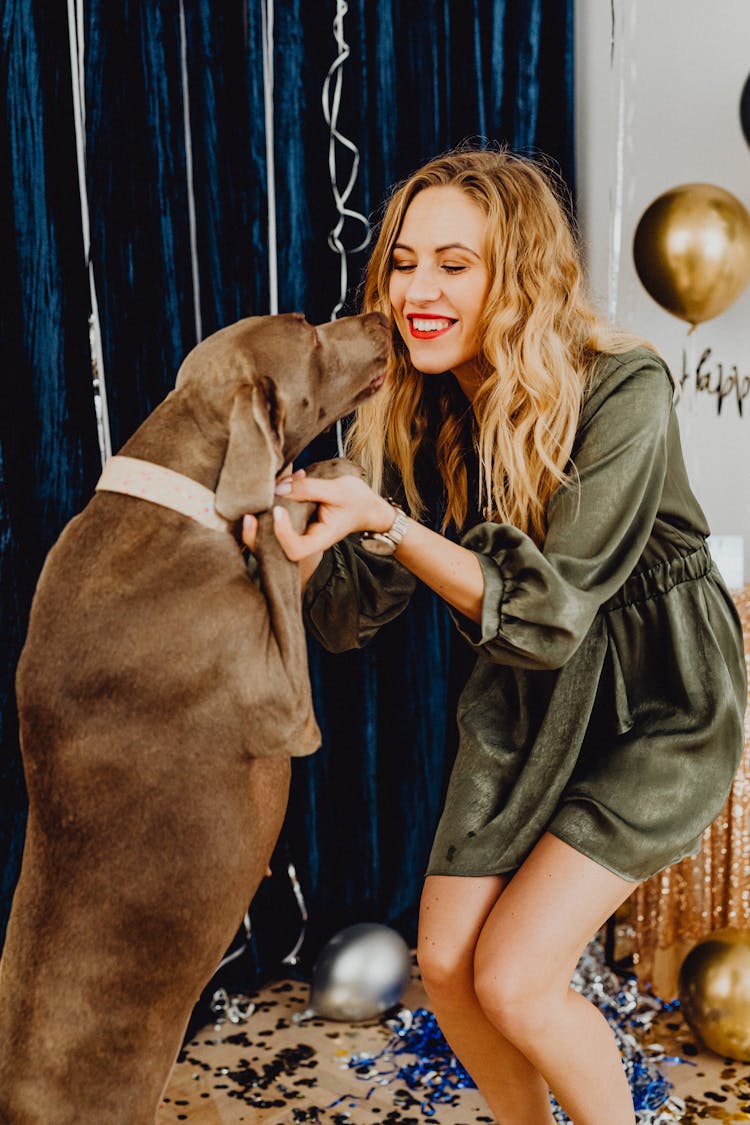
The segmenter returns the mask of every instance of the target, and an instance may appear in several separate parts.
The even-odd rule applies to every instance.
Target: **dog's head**
[[[226,450],[215,490],[217,511],[227,519],[238,519],[243,513],[263,511],[272,505],[277,472],[296,457],[315,436],[353,410],[382,385],[392,340],[389,322],[379,312],[344,318],[316,327],[307,323],[301,314],[247,318],[208,337],[189,354],[178,373],[176,389],[188,389],[226,430]]]

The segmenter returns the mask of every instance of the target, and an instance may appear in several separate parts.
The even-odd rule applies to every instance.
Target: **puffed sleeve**
[[[399,615],[406,606],[415,588],[416,578],[393,558],[373,556],[358,546],[358,537],[350,536],[324,553],[323,559],[308,582],[303,599],[303,612],[307,629],[328,651],[339,652],[361,647],[371,639],[380,627]]]
[[[541,551],[527,535],[509,524],[480,523],[463,536],[461,545],[477,553],[485,584],[480,625],[451,610],[459,631],[475,650],[484,652],[492,661],[532,669],[559,668],[570,658],[587,633],[600,606],[617,591],[636,566],[652,532],[663,489],[667,462],[667,437],[673,394],[669,373],[657,357],[641,348],[625,357],[608,357],[603,377],[596,381],[584,408],[572,456],[577,472],[577,484],[559,488],[549,504],[547,537]]]

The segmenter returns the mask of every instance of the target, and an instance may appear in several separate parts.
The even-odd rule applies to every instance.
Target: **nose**
[[[409,283],[406,290],[406,297],[412,304],[426,304],[438,300],[441,294],[441,288],[438,277],[432,269],[416,267],[409,277]]]

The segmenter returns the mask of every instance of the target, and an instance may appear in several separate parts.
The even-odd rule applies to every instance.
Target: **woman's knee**
[[[417,958],[423,985],[432,1000],[459,1000],[473,993],[473,948],[467,951],[440,937],[426,934],[420,932],[417,950]]]
[[[421,902],[417,956],[424,985],[432,1000],[445,1003],[470,999],[475,1003],[473,995],[473,967],[476,944],[485,922],[504,886],[504,877],[465,878],[449,876],[427,876]]]
[[[523,956],[498,950],[494,958],[478,956],[474,971],[473,986],[478,1002],[489,1021],[510,1041],[520,1043],[537,1038],[549,1017],[550,1007],[557,995],[556,988],[537,967],[529,964]]]

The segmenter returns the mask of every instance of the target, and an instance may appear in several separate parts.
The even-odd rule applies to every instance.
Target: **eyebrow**
[[[468,246],[459,242],[455,242],[437,247],[435,252],[438,253],[453,249],[460,249],[468,252],[481,261],[481,255]],[[392,250],[404,250],[413,253],[413,248],[403,243],[395,243]]]

